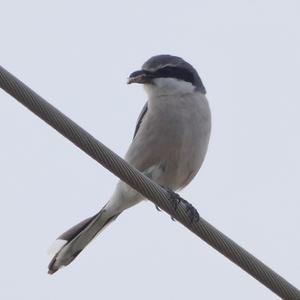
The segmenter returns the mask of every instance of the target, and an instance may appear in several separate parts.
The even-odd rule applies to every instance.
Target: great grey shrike
[[[174,191],[185,187],[196,175],[204,160],[207,151],[211,127],[211,118],[209,106],[205,95],[206,91],[196,70],[188,63],[179,57],[168,55],[158,55],[147,60],[139,71],[134,72],[129,76],[128,83],[138,83],[143,84],[148,97],[147,101],[138,119],[133,140],[125,156],[125,160],[144,174],[160,185]],[[125,210],[143,200],[143,196],[123,182],[119,181],[110,199],[98,213],[76,225],[58,237],[54,244],[53,251],[54,256],[49,265],[49,273],[53,274],[61,267],[70,264],[83,249],[109,224],[114,220]]]

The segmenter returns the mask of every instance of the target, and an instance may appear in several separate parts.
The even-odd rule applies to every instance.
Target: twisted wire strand
[[[170,200],[168,192],[160,186],[149,179],[96,139],[73,121],[58,110],[2,67],[0,65],[0,87],[69,140],[111,172],[143,195],[194,233],[211,246],[233,262],[283,299],[292,300],[300,300],[300,291],[295,287],[263,263],[218,230],[201,217],[197,222],[190,222],[190,217],[187,212],[186,206],[180,202],[176,210]]]

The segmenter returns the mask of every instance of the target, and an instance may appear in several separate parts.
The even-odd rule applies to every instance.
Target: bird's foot
[[[155,205],[156,210],[160,212],[162,211],[159,207],[158,205]]]
[[[189,202],[184,199],[180,197],[181,196],[170,189],[166,188],[165,188],[169,194],[169,198],[176,212],[178,208],[178,206],[181,202],[185,207],[186,212],[190,220],[190,223],[197,222],[199,221],[200,217],[198,212]],[[170,218],[174,221],[176,220],[172,217]]]

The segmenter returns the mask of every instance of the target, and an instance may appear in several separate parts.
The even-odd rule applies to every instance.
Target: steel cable
[[[189,214],[187,212],[184,202],[180,202],[176,210],[170,200],[169,193],[164,189],[152,181],[126,162],[70,119],[41,97],[19,80],[2,67],[0,66],[0,87],[64,136],[107,169],[129,185],[135,189],[193,232],[211,246],[232,261],[283,299],[292,300],[300,300],[300,291],[263,263],[218,230],[201,217],[197,222],[191,222]]]

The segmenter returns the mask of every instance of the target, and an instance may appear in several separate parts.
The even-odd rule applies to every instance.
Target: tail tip
[[[48,274],[51,275],[53,274],[61,268],[63,266],[59,266],[57,261],[57,257],[60,252],[67,243],[67,241],[62,239],[56,239],[53,243],[49,248],[47,252],[49,254],[47,255],[53,256],[53,257],[48,267]]]

